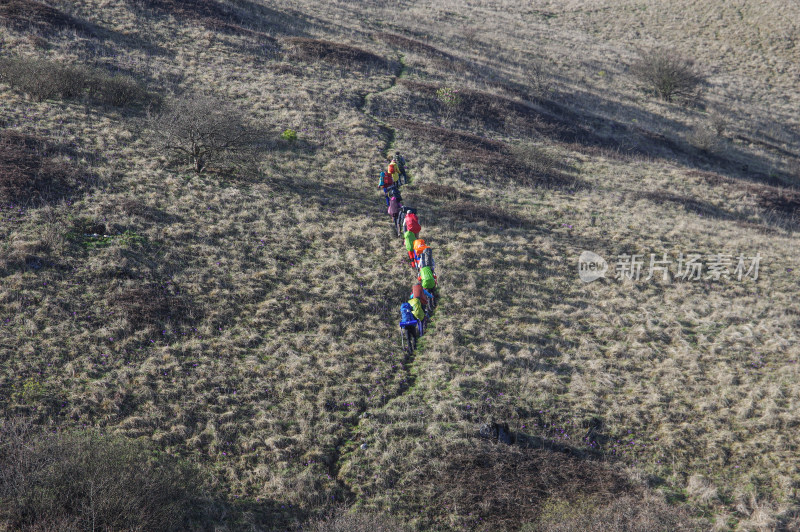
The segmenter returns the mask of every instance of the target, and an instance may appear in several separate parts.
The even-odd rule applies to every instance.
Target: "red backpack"
[[[421,229],[417,216],[414,214],[408,213],[405,218],[405,222],[407,231],[411,231],[413,233],[418,234]]]

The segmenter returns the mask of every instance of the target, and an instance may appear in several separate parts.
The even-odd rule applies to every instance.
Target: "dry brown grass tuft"
[[[387,32],[379,32],[374,36],[392,46],[398,47],[402,49],[432,57],[443,58],[454,61],[455,57],[451,54],[419,40]]]
[[[355,511],[342,510],[326,518],[313,521],[309,524],[307,529],[312,532],[400,532],[409,528],[401,521],[386,515],[366,513]]]
[[[198,310],[192,306],[187,296],[172,282],[159,283],[151,282],[143,282],[143,283],[126,286],[110,296],[109,301],[110,307],[121,311],[131,325],[136,329],[156,325],[167,322],[178,324],[188,320],[200,318]]]
[[[708,523],[695,518],[683,508],[668,504],[658,498],[646,495],[640,496],[624,495],[602,504],[589,496],[585,499],[576,501],[556,500],[548,501],[542,515],[536,522],[523,527],[520,532],[604,532],[608,531],[625,532],[667,532],[708,530]]]
[[[496,205],[490,206],[473,201],[464,199],[460,200],[448,202],[440,207],[440,211],[459,221],[474,222],[479,222],[484,221],[490,224],[505,227],[522,227],[530,225],[530,221],[522,217],[508,212],[502,208]]]
[[[298,59],[309,61],[315,61],[320,60],[341,66],[352,67],[356,64],[384,68],[389,66],[389,61],[385,58],[356,46],[320,39],[301,37],[290,37],[285,40],[290,55]]]
[[[93,32],[88,24],[44,3],[34,0],[4,0],[0,5],[0,22],[17,31],[36,31],[44,33],[50,33],[60,30],[74,30],[86,35],[92,35]]]
[[[775,184],[769,184],[745,181],[725,176],[715,172],[695,170],[686,171],[687,176],[702,178],[707,183],[714,186],[726,186],[734,190],[744,192],[755,197],[758,204],[766,211],[780,216],[791,225],[800,224],[800,191],[796,188],[789,188]],[[776,178],[777,183],[783,183]]]
[[[477,445],[461,445],[453,447],[437,460],[437,467],[428,475],[415,479],[421,492],[429,494],[429,500],[434,501],[439,508],[454,508],[457,522],[448,523],[453,528],[488,530],[517,530],[520,526],[537,518],[547,500],[552,498],[576,501],[591,493],[597,502],[605,503],[627,494],[638,495],[637,490],[624,476],[601,463],[579,459],[563,453],[495,444],[481,443]]]
[[[554,167],[548,157],[542,154],[538,154],[528,157],[533,152],[517,149],[503,142],[480,137],[476,135],[422,123],[400,119],[393,121],[394,125],[417,139],[434,144],[444,149],[446,156],[456,164],[466,166],[466,170],[474,174],[487,174],[495,180],[505,180],[528,186],[581,187],[581,180]]]
[[[82,172],[70,162],[56,158],[51,152],[52,148],[43,138],[7,130],[0,132],[0,202],[16,204],[25,203],[37,203],[53,201],[75,192],[81,187]]]

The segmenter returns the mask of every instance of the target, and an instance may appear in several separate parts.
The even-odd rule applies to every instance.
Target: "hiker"
[[[396,198],[399,204],[402,204],[402,197],[399,188],[396,183],[388,188],[387,186],[386,192],[387,196]]]
[[[437,291],[438,285],[437,277],[433,270],[428,266],[420,268],[419,273],[418,280],[424,289],[425,289],[432,293],[434,297],[438,299]]]
[[[412,306],[412,313],[417,320],[421,322],[425,319],[426,315],[421,301],[419,298],[411,298],[408,303]]]
[[[391,194],[389,197],[389,203],[387,211],[392,218],[393,222],[393,226],[397,226],[397,220],[399,216],[401,206],[397,195]]]
[[[395,158],[392,158],[387,168],[387,174],[391,176],[394,181],[399,183],[399,177],[400,175],[399,170],[399,166]]]
[[[408,180],[407,175],[405,169],[405,160],[398,150],[395,154],[394,158],[396,162],[399,173],[399,181],[403,184],[407,184]]]
[[[426,311],[429,315],[433,306],[433,298],[432,294],[423,288],[421,284],[417,283],[412,287],[412,291],[409,296],[409,300],[414,298],[418,298],[421,302]]]
[[[405,230],[417,234],[421,231],[421,227],[415,211],[414,209],[407,210],[404,220],[404,226]],[[411,250],[413,250],[413,241],[412,246]]]
[[[413,244],[416,239],[417,241],[417,235],[411,231],[405,231],[404,236],[405,242],[405,246],[408,253],[409,258],[411,262],[411,266],[415,268],[415,260]]]
[[[383,188],[386,200],[388,207],[389,201],[387,190],[388,188],[393,186],[394,182],[391,174],[386,174],[387,173],[382,171],[380,174],[380,178],[378,188]]]
[[[413,242],[414,254],[414,258],[415,266],[418,270],[420,267],[421,256],[424,250],[428,248],[428,247],[425,243],[424,239],[418,239]]]
[[[431,271],[435,271],[435,262],[434,264],[432,249],[426,245],[419,254],[418,269],[425,267],[430,267]]]

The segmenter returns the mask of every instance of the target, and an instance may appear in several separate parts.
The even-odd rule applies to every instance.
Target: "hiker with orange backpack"
[[[419,270],[421,257],[423,251],[429,247],[425,243],[424,239],[418,239],[413,242],[414,254],[414,265],[417,270]]]
[[[387,167],[387,174],[391,177],[394,182],[399,183],[400,171],[399,166],[395,157],[393,157],[390,161]]]

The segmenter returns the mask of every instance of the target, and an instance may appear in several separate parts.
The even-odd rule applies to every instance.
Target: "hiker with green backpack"
[[[425,266],[419,269],[418,279],[423,289],[427,290],[433,294],[435,300],[438,300],[438,283],[436,274],[430,266]]]

